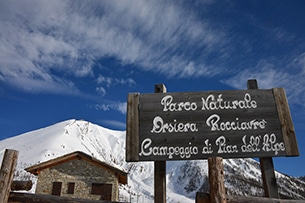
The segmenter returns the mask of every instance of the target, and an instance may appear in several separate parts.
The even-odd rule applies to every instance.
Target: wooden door
[[[62,182],[53,182],[52,191],[52,195],[60,196],[61,194]]]
[[[106,200],[111,201],[112,195],[112,184],[95,183],[92,183],[92,187],[91,194],[100,195],[100,200]]]

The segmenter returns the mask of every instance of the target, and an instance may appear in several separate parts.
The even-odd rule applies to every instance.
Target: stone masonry
[[[61,192],[60,195],[69,197],[87,199],[96,200],[100,200],[101,196],[99,195],[92,195],[91,192],[92,183],[97,183],[112,184],[112,197],[111,201],[118,201],[118,191],[119,183],[117,177],[113,173],[106,169],[98,166],[90,162],[86,161],[82,159],[75,159],[41,170],[38,176],[36,191],[37,194],[51,194],[52,190],[53,182],[62,182]],[[72,183],[70,182],[75,183],[74,194],[67,194],[68,187],[68,183]]]

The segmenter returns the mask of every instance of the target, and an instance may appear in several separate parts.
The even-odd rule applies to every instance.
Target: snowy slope
[[[95,157],[103,161],[119,166],[124,163],[125,155],[121,152],[125,147],[125,142],[124,140],[125,132],[117,131],[113,131],[85,121],[68,120],[48,127],[27,133],[1,141],[0,144],[0,156],[2,157],[5,148],[13,148],[19,150],[19,162],[23,161],[30,165],[45,161],[77,150],[82,151]]]
[[[5,149],[15,149],[19,151],[19,155],[16,175],[16,179],[30,179],[36,182],[36,177],[22,170],[29,166],[75,151],[82,151],[123,170],[129,173],[128,184],[120,188],[120,201],[143,202],[153,202],[153,178],[154,170],[152,162],[125,163],[125,132],[110,130],[83,120],[67,120],[45,128],[0,141],[0,155],[1,161]],[[173,161],[167,162],[167,202],[193,202],[197,191],[208,192],[207,162],[205,159],[200,161]],[[225,185],[229,194],[248,195],[263,195],[260,170],[259,165],[255,160],[249,159],[226,159],[224,161],[226,180]],[[277,173],[278,180],[282,196],[300,199],[305,198],[305,184],[303,181]],[[34,186],[31,192],[36,191]]]

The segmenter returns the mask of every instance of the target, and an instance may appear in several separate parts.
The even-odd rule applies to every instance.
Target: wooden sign
[[[299,155],[295,134],[291,118],[285,93],[283,88],[275,88],[267,90],[244,90],[200,92],[148,94],[132,93],[128,95],[127,122],[126,161],[142,161],[200,159],[211,157],[235,158],[256,157],[293,156]]]

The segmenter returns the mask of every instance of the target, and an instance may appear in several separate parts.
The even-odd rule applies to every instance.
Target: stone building
[[[127,184],[127,173],[94,158],[82,152],[77,151],[33,166],[26,168],[25,170],[35,175],[38,175],[36,190],[36,194],[47,194],[77,198],[96,200],[101,200],[118,201],[118,196],[119,184]]]

